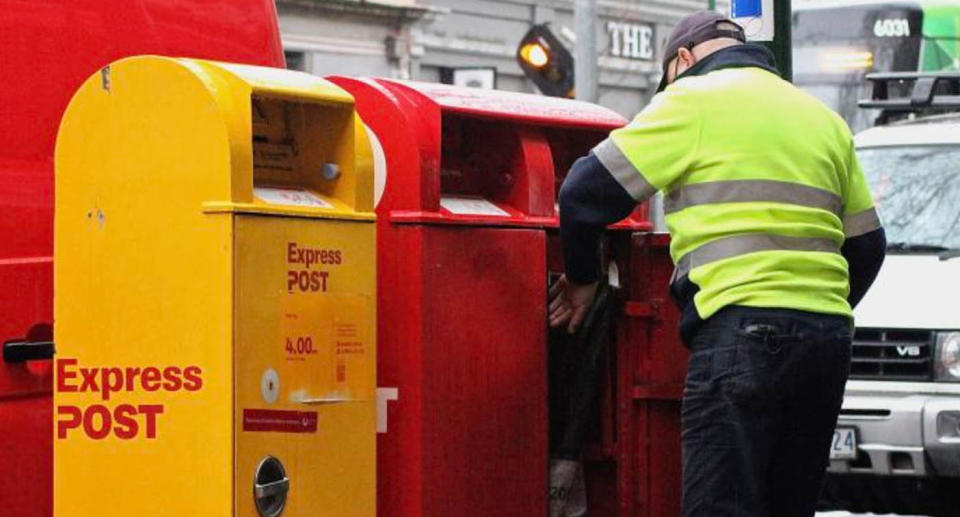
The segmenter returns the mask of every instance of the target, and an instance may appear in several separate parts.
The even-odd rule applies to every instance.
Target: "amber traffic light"
[[[520,57],[524,62],[537,69],[541,69],[549,63],[549,55],[548,51],[543,45],[538,42],[531,42],[522,46],[520,50]]]
[[[556,36],[550,30],[546,24],[534,25],[522,39],[518,47],[516,57],[519,65],[527,77],[531,79],[542,93],[549,96],[564,97],[573,97],[574,75],[573,57]]]

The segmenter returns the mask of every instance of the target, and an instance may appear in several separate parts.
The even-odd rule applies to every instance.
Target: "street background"
[[[414,0],[342,1],[276,0],[282,37],[289,67],[320,75],[329,74],[375,76],[490,87],[509,91],[536,92],[533,83],[525,78],[515,58],[518,43],[532,25],[546,23],[570,49],[575,39],[574,2],[570,0]],[[660,74],[658,65],[663,43],[672,27],[685,15],[709,7],[706,0],[600,1],[597,6],[598,103],[630,118],[652,98]],[[728,0],[717,1],[718,10],[728,9]]]

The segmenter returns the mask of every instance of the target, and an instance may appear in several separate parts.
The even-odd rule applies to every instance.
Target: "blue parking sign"
[[[759,17],[762,13],[762,7],[761,0],[732,0],[731,5],[731,12],[732,18],[740,18]]]

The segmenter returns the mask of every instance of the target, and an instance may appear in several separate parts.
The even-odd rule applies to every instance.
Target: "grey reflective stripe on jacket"
[[[718,239],[700,246],[681,257],[677,264],[674,276],[678,278],[688,274],[693,268],[717,261],[754,252],[783,250],[839,253],[839,245],[831,239],[819,238],[793,237],[779,235],[761,234],[744,234]]]
[[[872,207],[871,208],[852,214],[848,214],[842,217],[845,237],[849,238],[858,236],[875,230],[882,227],[876,208]]]
[[[615,144],[609,137],[596,146],[592,151],[601,163],[613,177],[630,195],[635,201],[640,202],[644,201],[656,193],[656,188],[646,181],[644,177]]]
[[[668,192],[664,198],[664,209],[667,214],[675,212],[694,206],[721,203],[756,202],[768,202],[790,204],[825,210],[841,217],[843,202],[840,196],[826,190],[797,183],[773,180],[730,180],[687,184]]]

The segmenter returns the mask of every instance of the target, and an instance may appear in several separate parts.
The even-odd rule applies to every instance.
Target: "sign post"
[[[574,22],[577,39],[574,58],[575,94],[576,99],[591,102],[597,102],[597,9],[596,0],[574,0]]]
[[[769,48],[773,53],[782,76],[786,80],[792,81],[791,19],[791,0],[732,0],[730,7],[730,17],[744,28],[748,40],[760,43]]]

